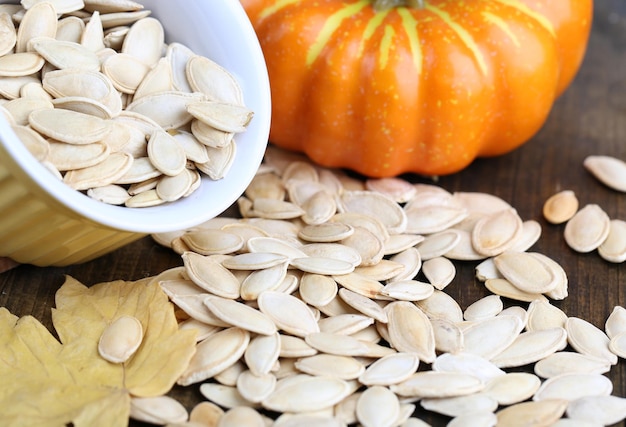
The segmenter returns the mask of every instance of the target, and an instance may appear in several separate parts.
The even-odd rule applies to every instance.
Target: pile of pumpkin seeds
[[[200,186],[202,174],[218,181],[228,173],[236,154],[235,135],[246,130],[254,114],[245,106],[240,85],[229,72],[209,58],[197,54],[183,44],[176,42],[165,44],[163,25],[138,3],[126,0],[62,0],[32,1],[22,0],[21,4],[1,4],[0,10],[0,111],[32,154],[58,178],[73,188],[105,203],[135,207],[152,206],[174,201],[189,195]]]
[[[169,396],[134,400],[132,418],[153,423],[181,426],[350,426],[428,426],[414,415],[417,407],[449,417],[449,426],[570,426],[606,426],[626,419],[626,399],[612,395],[612,383],[605,375],[626,353],[626,309],[616,305],[601,329],[581,318],[569,316],[550,301],[567,298],[568,274],[548,255],[529,250],[542,234],[539,222],[522,219],[508,202],[490,194],[465,192],[451,193],[433,184],[412,184],[399,178],[362,180],[313,164],[301,156],[270,146],[258,173],[238,203],[241,217],[218,217],[192,229],[153,235],[155,241],[180,253],[183,264],[154,276],[176,308],[181,327],[198,330],[197,352],[178,382],[181,386],[196,385],[206,400],[189,410]],[[476,261],[476,276],[491,293],[463,309],[444,291],[455,279],[455,261]],[[533,372],[520,372],[518,368],[530,366]]]

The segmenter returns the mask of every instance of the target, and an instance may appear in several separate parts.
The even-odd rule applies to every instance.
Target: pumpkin
[[[270,142],[280,147],[305,153],[319,165],[350,169],[370,177],[386,177],[409,173],[432,176],[454,173],[468,166],[475,158],[500,155],[509,152],[529,140],[544,124],[555,100],[572,81],[583,59],[591,26],[593,1],[587,0],[241,0],[261,44],[268,70],[273,105]]]

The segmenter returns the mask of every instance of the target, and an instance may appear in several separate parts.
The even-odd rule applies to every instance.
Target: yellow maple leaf
[[[52,318],[60,342],[38,321],[30,315],[19,319],[4,308],[0,308],[0,376],[2,384],[0,388],[0,426],[65,426],[71,422],[75,427],[88,426],[124,426],[128,424],[130,396],[157,396],[167,393],[187,366],[195,350],[195,331],[179,331],[172,305],[157,283],[149,279],[132,282],[118,281],[97,284],[89,288],[69,276],[56,294]],[[123,314],[134,316],[141,322],[144,333],[142,344],[134,355],[123,364],[111,363],[100,357],[97,346],[100,336],[107,325]]]

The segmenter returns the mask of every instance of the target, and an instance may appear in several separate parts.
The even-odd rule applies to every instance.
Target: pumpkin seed
[[[482,412],[493,413],[498,407],[498,402],[492,397],[482,392],[473,394],[465,396],[458,396],[442,398],[426,398],[421,400],[420,404],[424,409],[451,417],[457,417],[469,414],[475,412]]]
[[[66,184],[75,189],[80,190],[86,190],[90,188],[113,184],[131,168],[134,159],[129,154],[123,153],[112,153],[99,163],[92,166],[79,169],[70,170],[64,175],[63,180]]]
[[[228,409],[236,407],[246,406],[255,408],[260,407],[260,404],[254,402],[250,402],[241,395],[235,386],[231,386],[209,382],[205,382],[199,386],[200,393],[208,400],[215,403],[223,408]]]
[[[320,352],[344,356],[359,356],[368,352],[368,348],[366,344],[356,339],[346,335],[324,332],[313,332],[304,337],[306,343]]]
[[[404,266],[397,262],[391,261],[383,258],[378,264],[371,266],[359,266],[355,268],[354,272],[369,279],[380,281],[390,280],[404,270]]]
[[[259,403],[268,396],[269,396],[274,389],[277,381],[275,376],[270,373],[259,375],[254,374],[249,370],[241,372],[237,377],[236,385],[237,389],[243,398],[254,403]],[[233,424],[237,426],[242,424]]]
[[[494,316],[473,323],[463,330],[464,352],[478,355],[489,360],[499,356],[517,340],[524,326],[523,322],[516,316]]]
[[[358,265],[364,266],[377,264],[383,258],[385,250],[384,244],[378,237],[368,230],[357,226],[353,228],[353,233],[349,236],[341,240],[341,244],[346,247],[354,249],[359,254],[360,262]]]
[[[497,412],[497,421],[498,425],[514,426],[533,425],[542,425],[546,426],[551,425],[559,419],[565,412],[568,405],[567,400],[561,399],[552,399],[548,400],[521,402],[507,407]]]
[[[470,321],[487,319],[495,316],[503,310],[503,302],[499,295],[489,295],[478,300],[468,306],[464,312],[464,319]]]
[[[511,208],[510,204],[498,196],[486,193],[474,192],[455,192],[452,196],[452,202],[458,206],[462,206],[470,212],[485,214],[489,215],[497,212]]]
[[[426,363],[430,363],[436,358],[434,335],[430,321],[424,312],[412,303],[401,301],[397,301],[389,304],[386,309],[388,320],[388,328],[391,344],[397,351],[406,352],[413,352],[417,354],[420,359]]]
[[[463,333],[457,325],[446,319],[431,319],[431,324],[433,331],[435,342],[435,349],[440,352],[449,353],[458,353],[462,351],[464,347],[464,342]]]
[[[290,265],[306,273],[332,275],[347,275],[354,271],[354,265],[350,262],[338,259],[323,257],[307,256],[309,257],[297,258],[290,260]]]
[[[27,149],[37,160],[42,161],[46,160],[50,155],[50,143],[37,132],[26,126],[13,125],[11,128],[16,135],[23,143]],[[56,170],[55,166],[50,162],[54,170]]]
[[[349,290],[369,298],[376,298],[380,293],[384,286],[380,282],[352,272],[353,273],[342,274],[333,276],[334,280],[340,285]]]
[[[47,37],[51,38],[55,37],[58,23],[57,18],[57,11],[53,3],[46,2],[39,2],[28,7],[21,19],[17,32],[15,47],[15,52],[20,53],[29,51],[29,45],[32,40],[41,37]]]
[[[477,252],[486,256],[495,256],[509,250],[514,243],[521,237],[523,230],[523,222],[516,210],[512,209],[506,209],[484,217],[477,221],[472,232],[472,245]]]
[[[431,234],[444,231],[465,219],[468,214],[466,210],[455,206],[434,206],[432,205],[420,208],[414,207],[410,209],[405,209],[407,220],[407,226],[405,231],[414,234]]]
[[[475,250],[471,240],[471,232],[463,229],[454,230],[458,233],[459,239],[457,243],[449,251],[444,254],[444,256],[450,259],[462,261],[474,261],[486,259],[486,256],[481,254]]]
[[[400,403],[397,396],[386,387],[378,386],[373,386],[367,388],[360,396],[357,402],[356,409],[356,416],[359,422],[365,427],[374,426],[394,426],[400,414]]]
[[[472,375],[456,373],[432,371],[424,371],[415,373],[408,379],[398,384],[390,386],[390,390],[401,396],[411,396],[425,398],[440,398],[467,395],[481,391],[484,387],[483,382],[477,377]]]
[[[230,326],[227,322],[222,321],[213,314],[204,303],[204,299],[211,294],[201,293],[196,294],[176,294],[170,295],[170,300],[179,308],[192,318],[211,326],[215,326],[223,328]]]
[[[71,144],[88,144],[96,142],[102,139],[110,130],[109,124],[105,121],[96,117],[73,111],[61,109],[39,109],[32,112],[29,116],[29,124],[37,131],[56,140],[65,142]]]
[[[551,328],[537,331],[530,331],[521,333],[510,346],[491,359],[494,364],[501,368],[521,366],[536,362],[564,348],[567,344],[568,334],[564,328]]]
[[[626,221],[616,219],[610,220],[609,231],[606,239],[602,242],[598,248],[598,252],[601,257],[607,261],[615,263],[620,263],[626,261],[626,245],[623,244],[626,240]]]
[[[606,334],[610,339],[621,333],[626,331],[626,308],[619,306],[614,306],[614,307],[607,319],[604,326]]]
[[[404,270],[388,281],[390,282],[394,282],[406,280],[410,280],[417,275],[422,265],[421,255],[418,249],[414,248],[410,248],[390,257],[390,261],[402,264],[404,266]]]
[[[534,366],[534,370],[536,374],[544,378],[549,378],[564,374],[585,373],[594,373],[601,374],[610,371],[610,363],[603,359],[574,352],[568,351],[559,351],[537,362]]]
[[[526,325],[527,330],[531,331],[536,330],[547,329],[555,327],[559,327],[564,328],[567,321],[567,315],[561,310],[546,300],[534,300],[529,304],[528,311],[528,321]]]
[[[273,253],[285,256],[287,259],[302,258],[306,257],[307,254],[290,243],[282,239],[267,236],[269,237],[256,237],[252,238],[247,241],[247,247],[248,251],[253,253],[258,252]]]
[[[239,298],[239,290],[240,284],[236,277],[227,269],[218,262],[207,256],[200,255],[193,252],[184,252],[182,258],[186,272],[192,281],[202,288],[215,295],[233,299]]]
[[[94,11],[91,15],[88,22],[86,23],[80,38],[80,44],[86,47],[93,52],[97,52],[105,49],[104,40],[104,31],[103,29],[99,11]]]
[[[0,33],[2,36],[0,39],[0,56],[3,56],[12,51],[16,43],[17,39],[17,33],[13,23],[10,14],[3,12],[5,13],[0,13]]]
[[[435,289],[431,284],[414,280],[395,280],[385,285],[380,291],[380,294],[396,300],[409,301],[418,301],[423,300],[431,296]]]
[[[239,105],[243,104],[243,98],[241,90],[236,80],[222,67],[213,61],[203,56],[196,55],[190,58],[186,66],[186,76],[191,88],[195,91],[204,93],[210,100]]]
[[[563,190],[549,197],[544,203],[542,212],[545,219],[552,224],[561,224],[567,222],[578,212],[579,202],[574,192],[570,190]]]
[[[219,130],[226,132],[232,132],[237,133],[245,131],[253,116],[253,112],[244,106],[214,101],[202,101],[196,100],[187,104],[187,110],[189,114],[206,124]]]
[[[587,396],[593,396],[610,395],[613,389],[613,385],[610,379],[600,374],[585,373],[579,374],[564,374],[552,377],[543,382],[539,388],[533,396],[533,400],[537,401],[549,399],[563,399],[571,401]]]
[[[485,287],[494,294],[507,298],[519,301],[532,302],[530,301],[545,299],[545,297],[540,293],[531,293],[523,291],[504,278],[495,278],[485,280]]]
[[[422,242],[425,238],[424,236],[405,233],[400,234],[394,234],[389,237],[384,243],[383,255],[389,255],[396,254],[400,252],[413,247]]]
[[[347,304],[359,312],[380,322],[385,323],[388,321],[387,315],[384,309],[377,303],[371,299],[359,293],[350,290],[346,288],[342,288],[338,292],[341,299]]]
[[[92,198],[101,202],[114,205],[124,205],[128,201],[131,196],[126,189],[120,186],[116,185],[108,185],[105,186],[94,188],[87,190],[87,195]]]
[[[617,191],[626,192],[626,164],[620,159],[611,156],[593,155],[585,158],[583,162],[583,165],[594,177],[607,186]]]
[[[585,253],[590,252],[596,249],[607,239],[610,229],[610,219],[600,206],[593,204],[588,204],[579,210],[567,223],[564,230],[564,238],[569,247],[578,252]]]
[[[301,298],[307,303],[313,306],[322,306],[327,304],[338,294],[338,287],[336,282],[329,276],[319,274],[305,273],[301,279],[299,289]]]
[[[278,265],[254,271],[247,275],[241,283],[240,290],[241,297],[243,300],[250,301],[256,300],[261,293],[268,290],[278,291],[283,283],[288,279],[287,271],[288,267],[288,263],[284,263]]]
[[[351,236],[354,232],[354,227],[350,226],[350,225],[337,222],[325,222],[325,223],[313,225],[307,225],[298,231],[298,237],[306,241],[311,242],[322,243],[337,242]]]
[[[208,229],[204,230],[200,230],[183,234],[181,237],[187,246],[196,253],[202,255],[227,254],[233,253],[242,248],[244,243],[241,237],[232,233],[215,229]]]
[[[436,358],[432,365],[433,372],[442,372],[471,375],[478,378],[482,383],[486,384],[494,378],[505,375],[507,373],[496,366],[490,361],[478,355],[464,352],[454,354],[450,353],[443,353]]]
[[[495,264],[501,274],[512,284],[520,290],[531,293],[542,293],[551,291],[556,287],[558,278],[555,275],[545,264],[529,253],[523,252],[504,252],[494,258]]]
[[[429,318],[439,318],[446,319],[454,323],[459,323],[463,321],[463,313],[461,308],[457,302],[453,298],[443,291],[434,290],[431,296],[423,300],[416,301],[416,305],[427,314]]]
[[[584,319],[573,317],[568,317],[565,326],[567,333],[567,339],[570,345],[579,353],[596,357],[607,361],[612,365],[617,364],[617,356],[610,351],[609,346],[609,339],[603,331]]]
[[[265,422],[262,416],[255,410],[247,406],[236,406],[226,411],[220,419],[218,423],[218,427],[226,427],[235,425],[245,427],[265,427]]]
[[[83,8],[84,4],[82,1],[76,0],[48,0],[54,7],[56,13],[61,14],[65,14],[77,11]],[[20,2],[20,3],[24,9],[29,10],[38,5],[42,1],[36,0],[25,0]]]
[[[364,365],[354,358],[350,356],[346,356],[322,353],[298,359],[295,364],[296,368],[303,373],[315,376],[325,376],[347,380],[351,380],[357,378],[363,373],[365,369]]]
[[[339,212],[330,219],[330,222],[339,222],[354,227],[361,227],[370,231],[373,235],[378,236],[381,241],[384,242],[389,238],[390,234],[385,225],[381,220],[365,213],[353,212]]]
[[[123,315],[114,320],[105,328],[100,337],[98,344],[98,351],[101,357],[110,362],[115,363],[124,363],[135,353],[141,344],[143,339],[143,329],[140,321],[136,317]]]
[[[232,270],[255,270],[267,268],[279,265],[287,261],[287,257],[280,254],[256,252],[251,252],[249,253],[241,253],[225,259],[222,262],[223,266]]]
[[[570,418],[577,420],[586,421],[593,423],[598,423],[602,425],[611,425],[622,421],[626,416],[626,399],[616,396],[611,395],[609,396],[587,396],[570,402],[567,406],[566,415]]]
[[[265,291],[259,295],[257,300],[260,311],[264,313],[271,318],[279,329],[296,336],[305,337],[312,333],[319,332],[319,327],[315,318],[304,302],[294,296],[274,291]]]
[[[368,386],[372,386],[376,385],[383,386],[388,386],[399,383],[407,379],[416,372],[419,366],[419,357],[413,353],[399,352],[382,357],[375,361],[365,369],[365,370],[358,378],[359,382]]]
[[[318,323],[321,332],[346,335],[353,335],[365,329],[374,323],[374,319],[365,315],[345,313],[347,314],[340,314],[320,319]]]
[[[490,396],[497,401],[500,406],[507,406],[522,402],[532,397],[541,385],[541,379],[532,373],[520,372],[511,372],[504,375],[497,376],[489,380],[481,393]]]
[[[211,402],[207,401],[202,401],[195,405],[191,410],[189,414],[189,422],[214,427],[224,413],[224,410],[217,405]]]
[[[467,413],[454,417],[447,425],[447,427],[458,427],[470,425],[478,427],[484,427],[493,426],[497,424],[497,416],[493,412],[487,411],[476,411]]]
[[[276,333],[276,327],[272,320],[261,312],[245,304],[232,300],[215,296],[208,296],[203,302],[215,316],[229,324],[251,332],[263,335],[272,335]]]
[[[195,354],[193,355],[188,367],[181,375],[177,382],[184,386],[203,381],[215,375],[234,363],[242,356],[250,340],[250,335],[247,331],[235,327],[231,327],[212,335],[197,345]]]
[[[100,60],[96,54],[87,48],[77,43],[60,40],[56,40],[48,37],[38,37],[33,39],[29,42],[29,46],[48,62],[58,69],[63,69],[76,68],[89,71],[98,71],[101,65]]]
[[[269,410],[281,412],[308,412],[330,407],[336,404],[345,398],[350,392],[350,385],[345,381],[340,379],[325,377],[317,377],[305,375],[299,375],[287,379],[279,380],[274,392],[269,395],[262,403],[263,407]]]
[[[130,418],[148,423],[155,424],[182,423],[188,421],[188,413],[184,406],[172,397],[166,396],[157,396],[153,397],[132,397],[130,400]]]
[[[450,284],[456,275],[456,268],[450,260],[444,257],[436,257],[425,260],[422,264],[421,270],[429,283],[439,290],[443,290],[448,284]],[[420,254],[422,256],[421,251]]]
[[[388,197],[378,193],[359,191],[346,191],[340,195],[339,211],[343,212],[360,213],[375,218],[381,222],[390,234],[401,233],[406,230],[407,222],[406,214],[399,204]]]
[[[278,359],[282,348],[282,343],[284,336],[276,332],[269,335],[258,335],[252,338],[244,354],[244,359],[247,366],[254,375],[261,376],[270,373]]]
[[[280,342],[281,346],[280,351],[280,357],[287,358],[294,358],[310,356],[317,354],[317,350],[312,347],[308,344],[302,338],[291,336],[292,335],[280,334]]]

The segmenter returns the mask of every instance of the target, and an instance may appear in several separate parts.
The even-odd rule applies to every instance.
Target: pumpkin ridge
[[[486,11],[482,13],[483,18],[489,23],[494,25],[504,32],[511,40],[516,47],[520,47],[520,43],[517,37],[511,30],[509,26],[503,19],[490,12]]]
[[[395,32],[392,26],[386,25],[383,37],[380,44],[380,66],[383,70],[387,65],[389,58],[389,53],[391,49],[394,36],[395,36]]]
[[[386,16],[390,13],[391,9],[389,9],[376,13],[372,19],[370,19],[365,28],[359,47],[358,56],[360,59],[363,55],[367,41],[369,41],[375,32],[377,28],[381,25]]]
[[[462,42],[472,53],[483,75],[487,75],[487,65],[481,51],[473,38],[467,30],[466,30],[459,24],[453,20],[449,13],[439,8],[427,3],[425,5],[425,9],[430,11],[444,21],[459,37]]]
[[[402,24],[409,41],[409,46],[413,59],[414,64],[418,75],[422,75],[422,70],[423,56],[421,48],[421,44],[417,30],[417,21],[409,11],[405,8],[399,8],[397,11],[401,18]]]
[[[556,35],[554,27],[548,18],[541,14],[532,10],[525,4],[518,0],[493,0],[506,6],[512,7],[516,9],[530,18],[536,21],[545,29],[551,34],[553,38],[556,38]]]
[[[343,7],[328,17],[315,41],[310,47],[307,53],[306,62],[307,67],[310,67],[315,61],[334,33],[345,19],[349,18],[361,11],[362,9],[370,4],[370,0],[361,0]]]
[[[269,16],[274,14],[281,9],[290,5],[298,2],[300,0],[279,0],[270,6],[262,10],[259,14],[259,19],[262,20]]]

